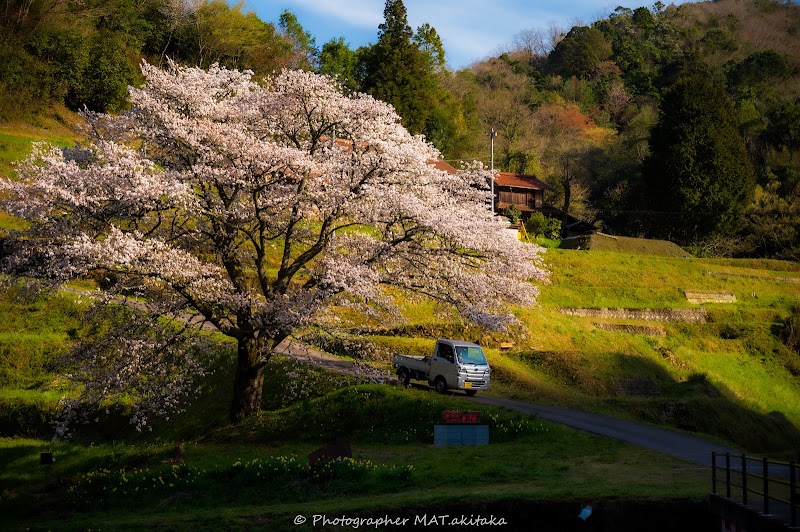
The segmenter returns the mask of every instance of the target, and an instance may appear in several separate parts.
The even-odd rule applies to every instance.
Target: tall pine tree
[[[373,97],[392,104],[403,119],[404,125],[414,134],[424,133],[427,119],[437,103],[438,83],[428,56],[413,41],[414,34],[407,22],[407,12],[402,0],[386,0],[384,12],[384,22],[379,27],[378,42],[370,48],[365,57],[363,89]]]
[[[739,228],[744,210],[752,197],[755,181],[755,174],[743,140],[738,130],[731,101],[721,85],[706,75],[694,73],[677,79],[673,87],[662,100],[659,123],[651,131],[651,154],[644,164],[644,174],[651,207],[660,214],[652,217],[654,234],[684,243],[690,243],[713,234],[730,235]]]

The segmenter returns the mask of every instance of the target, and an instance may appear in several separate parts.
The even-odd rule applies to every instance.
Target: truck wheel
[[[438,393],[442,394],[446,393],[447,389],[448,389],[446,381],[442,377],[438,377],[435,381],[435,389]]]
[[[409,371],[405,368],[399,368],[397,371],[397,377],[400,383],[404,386],[408,386],[410,380],[410,376]]]
[[[465,390],[466,395],[470,397],[474,396],[477,392],[477,390]]]

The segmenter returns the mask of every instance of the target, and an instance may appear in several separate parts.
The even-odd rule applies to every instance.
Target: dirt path
[[[352,362],[333,356],[313,348],[296,340],[290,338],[279,343],[274,353],[291,357],[296,360],[302,362],[317,365],[333,372],[345,375],[357,376],[363,373],[357,365]]]

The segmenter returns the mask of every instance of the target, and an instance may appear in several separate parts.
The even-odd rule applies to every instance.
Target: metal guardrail
[[[800,487],[797,482],[800,478],[800,465],[793,461],[787,463],[760,458],[749,457],[745,454],[735,455],[712,452],[712,494],[721,495],[717,490],[719,484],[725,488],[725,498],[740,501],[743,506],[750,506],[764,514],[783,520],[791,527],[797,527],[800,510]],[[723,479],[718,478],[718,472],[725,474]],[[751,494],[757,496],[752,499]],[[759,465],[751,467],[754,463]],[[719,464],[721,458],[723,463]]]

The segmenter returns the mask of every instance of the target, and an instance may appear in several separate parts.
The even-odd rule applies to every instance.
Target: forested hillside
[[[6,119],[25,118],[51,102],[61,102],[76,111],[84,106],[96,111],[117,111],[125,107],[127,100],[127,86],[141,81],[138,65],[142,58],[154,63],[163,63],[166,58],[206,67],[215,62],[237,69],[249,69],[263,75],[283,66],[305,68],[310,66],[302,53],[296,49],[292,31],[296,29],[296,23],[290,13],[280,28],[243,10],[243,2],[231,7],[222,0],[191,3],[180,0],[7,0],[3,9],[0,30],[0,117]]]
[[[658,1],[653,8],[617,9],[608,18],[563,32],[532,30],[518,34],[506,53],[479,63],[453,76],[459,91],[476,102],[480,125],[476,135],[493,127],[501,133],[495,141],[495,162],[506,170],[536,173],[556,187],[548,201],[562,208],[566,190],[570,191],[570,214],[597,222],[598,227],[617,234],[668,238],[710,255],[758,255],[797,259],[800,255],[800,168],[797,154],[800,136],[800,8],[797,4],[758,0],[725,0],[666,7]]]
[[[337,77],[347,90],[367,92],[394,105],[411,132],[424,135],[449,159],[489,159],[488,130],[495,128],[495,168],[536,175],[555,187],[545,202],[606,231],[623,235],[668,238],[704,255],[765,256],[800,259],[800,24],[800,5],[776,0],[724,0],[672,6],[656,2],[652,8],[618,8],[607,17],[584,26],[526,30],[510,37],[507,51],[458,71],[447,69],[441,38],[429,23],[411,29],[402,0],[387,0],[375,43],[355,50],[347,45],[347,36],[319,45],[290,11],[275,21],[263,21],[239,4],[231,6],[221,0],[187,3],[180,0],[6,0],[0,28],[0,120],[26,121],[55,102],[74,110],[120,111],[127,105],[127,85],[139,83],[139,61],[163,64],[168,59],[206,67],[215,62],[263,76],[283,67],[310,69]]]

